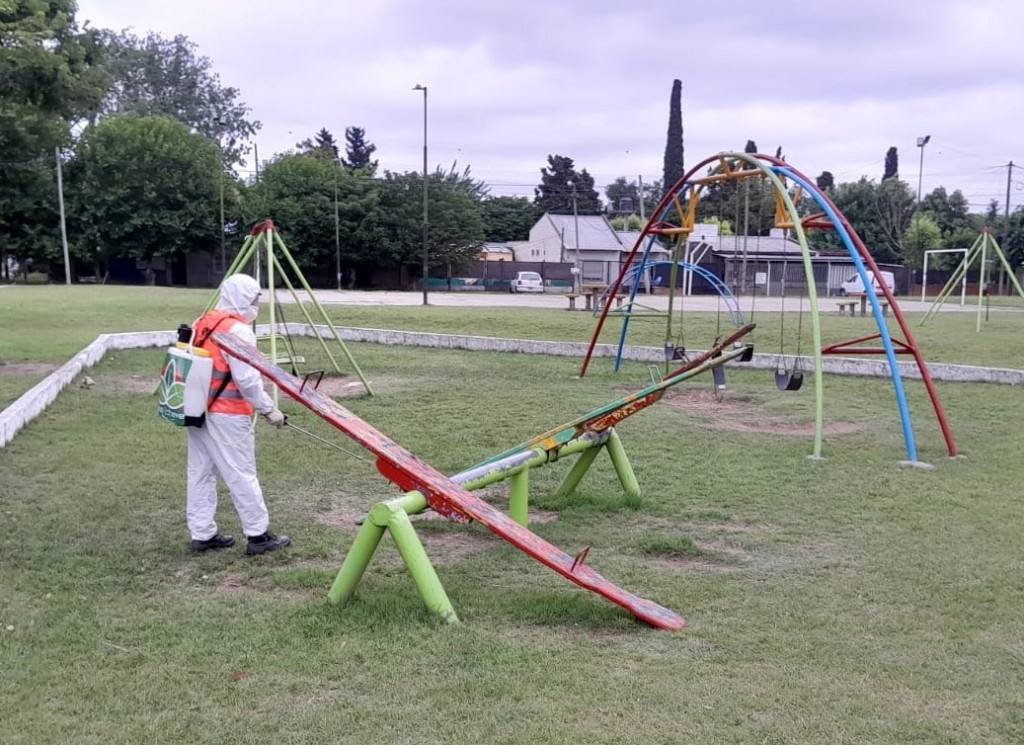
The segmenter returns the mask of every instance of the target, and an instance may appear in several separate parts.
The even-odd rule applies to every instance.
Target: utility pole
[[[575,263],[577,287],[576,291],[579,295],[582,291],[581,262],[579,240],[579,230],[577,200],[577,190],[575,181],[571,182],[572,190],[572,200],[574,221],[575,239]]]
[[[55,148],[59,212],[60,225],[65,271],[65,281],[67,285],[71,285],[71,275],[69,251],[66,228],[65,211],[62,178],[62,166],[59,146]]]
[[[342,290],[341,277],[340,252],[340,223],[339,212],[338,189],[338,164],[334,163],[335,170],[334,177],[334,209],[335,231],[336,255],[336,268],[337,290]]]
[[[644,199],[644,187],[642,178],[642,174],[638,175],[639,195],[639,213],[641,222],[643,226],[646,226],[645,208]]]
[[[422,91],[423,95],[423,189],[422,246],[422,302],[424,306],[428,305],[428,274],[429,270],[428,253],[429,222],[428,217],[428,114],[427,101],[428,87],[418,84],[412,89]]]
[[[1011,159],[1007,166],[1007,179],[1005,201],[1005,209],[1003,231],[1003,235],[1001,245],[1004,254],[1008,251],[1010,220],[1010,197],[1013,169],[1015,165]],[[1002,295],[1004,288],[1004,275],[1002,271],[1000,272],[999,291]]]

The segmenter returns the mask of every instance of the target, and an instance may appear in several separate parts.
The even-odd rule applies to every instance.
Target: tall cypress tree
[[[898,159],[897,148],[893,146],[889,148],[886,154],[885,159],[884,173],[882,179],[884,181],[891,179],[898,178]]]
[[[670,109],[666,147],[665,152],[662,184],[666,192],[672,188],[685,174],[684,161],[683,130],[681,108],[681,80],[674,79],[670,100]]]

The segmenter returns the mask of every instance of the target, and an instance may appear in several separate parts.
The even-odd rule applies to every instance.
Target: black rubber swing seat
[[[775,376],[776,385],[780,391],[798,391],[802,386],[804,377],[803,372],[799,370],[795,370],[791,373],[785,370],[781,369],[776,371]]]

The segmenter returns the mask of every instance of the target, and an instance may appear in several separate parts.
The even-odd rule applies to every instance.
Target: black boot
[[[235,540],[233,536],[229,535],[217,534],[206,540],[192,540],[190,545],[192,550],[198,552],[228,548],[235,544]]]
[[[246,555],[256,555],[285,548],[291,544],[290,539],[286,536],[278,536],[268,531],[261,535],[248,537],[248,541],[246,551]]]

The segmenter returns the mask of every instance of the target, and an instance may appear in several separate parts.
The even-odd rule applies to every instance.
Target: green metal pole
[[[987,241],[983,239],[988,236],[984,233],[982,237],[981,258],[981,264],[979,278],[978,299],[976,321],[976,333],[981,331],[981,321],[984,292],[986,285],[987,253]]]
[[[390,513],[389,527],[393,539],[428,609],[447,623],[458,623],[457,615],[405,511],[393,503],[381,503],[373,509],[386,508]]]
[[[351,598],[385,531],[385,527],[377,525],[370,520],[366,520],[360,529],[328,593],[328,600],[334,604],[345,604]]]
[[[509,480],[509,516],[518,523],[524,527],[528,526],[529,478],[529,468],[523,468],[512,474]]]
[[[581,454],[552,496],[557,497],[562,497],[571,494],[577,487],[597,456],[600,451],[600,447],[593,447]]]
[[[325,321],[349,362],[359,378],[368,394],[372,396],[373,391],[354,358],[330,321],[322,306],[286,247],[278,235],[277,242],[287,260],[310,299]]]
[[[606,447],[623,489],[628,497],[636,498],[640,497],[640,488],[630,462],[621,441],[614,428],[610,430],[610,435]]]

